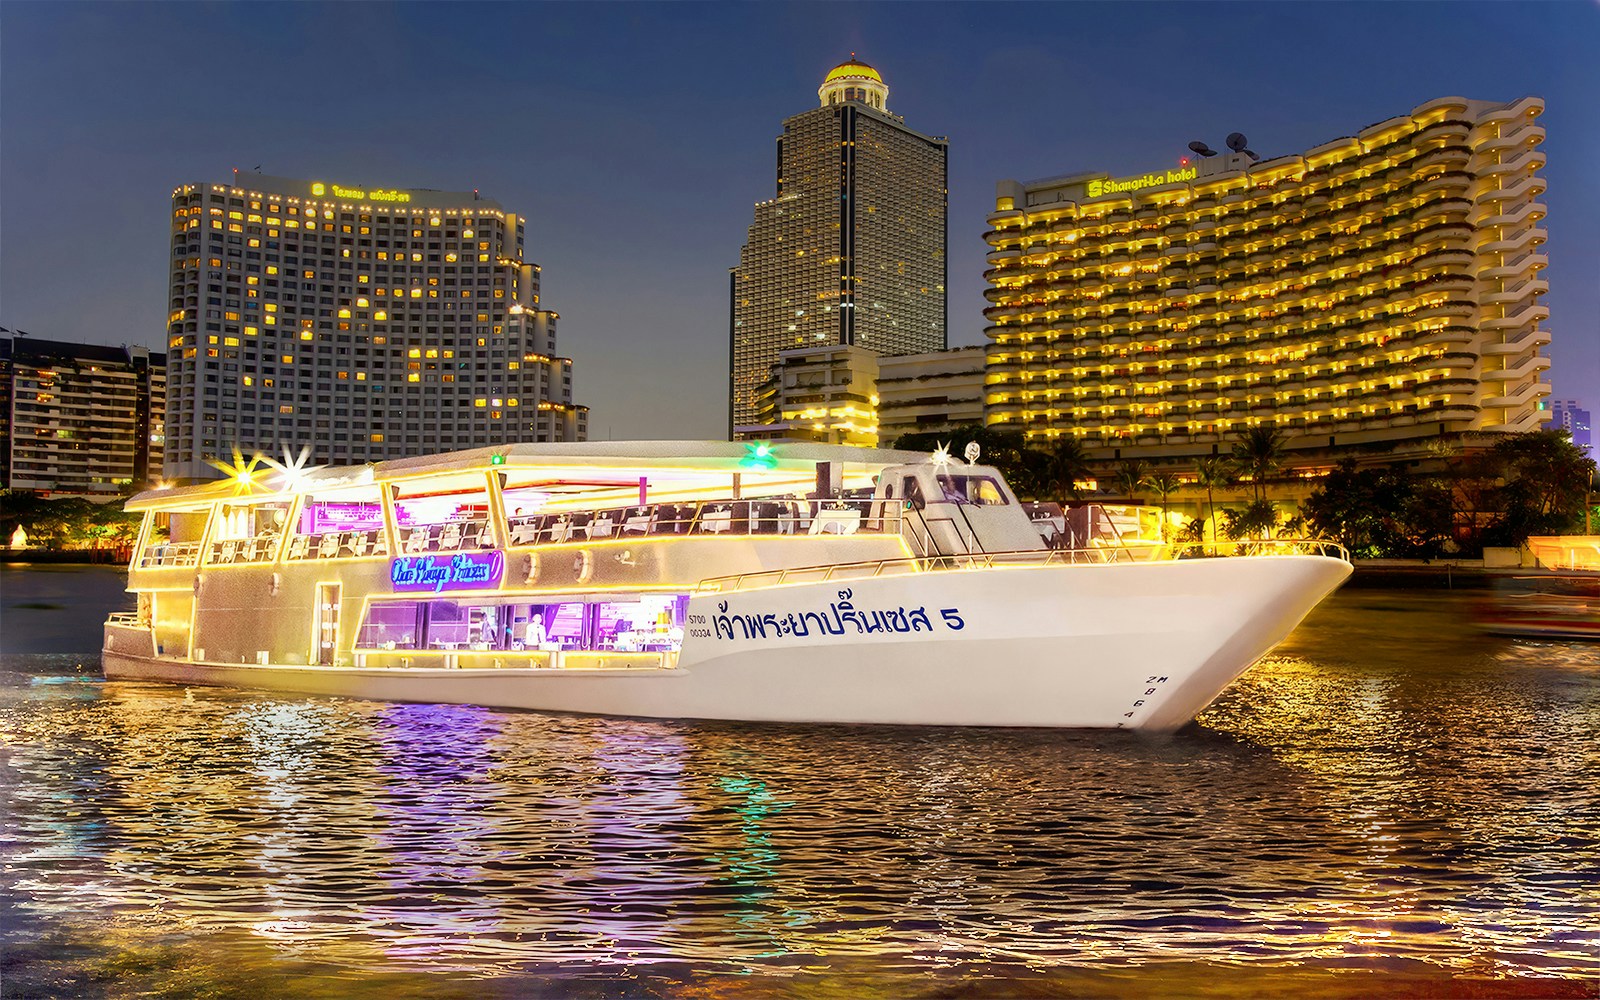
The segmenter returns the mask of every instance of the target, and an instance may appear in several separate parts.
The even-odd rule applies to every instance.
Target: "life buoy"
[[[588,550],[580,550],[575,553],[573,568],[576,582],[581,584],[589,581],[593,574],[594,568],[594,560],[592,552]]]
[[[537,552],[527,554],[526,559],[524,577],[525,582],[530,584],[534,582],[539,574],[540,566],[540,560]]]

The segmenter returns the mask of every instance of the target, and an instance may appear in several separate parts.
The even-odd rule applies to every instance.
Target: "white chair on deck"
[[[462,531],[460,524],[456,523],[449,523],[443,529],[439,538],[438,549],[443,550],[454,550],[460,546]]]

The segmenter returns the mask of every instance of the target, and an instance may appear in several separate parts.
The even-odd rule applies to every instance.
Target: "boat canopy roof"
[[[890,466],[927,463],[932,458],[928,453],[789,441],[764,442],[692,441],[610,441],[588,442],[518,443],[350,466],[307,467],[256,457],[235,463],[226,477],[213,482],[140,492],[126,503],[129,510],[192,508],[222,500],[264,500],[307,492],[331,491],[418,480],[460,478],[463,474],[497,471],[518,479],[568,480],[596,488],[636,485],[644,477],[654,485],[712,489],[739,474],[746,490],[755,490],[768,483],[789,488],[814,476],[818,463],[837,463],[845,481],[861,481]]]

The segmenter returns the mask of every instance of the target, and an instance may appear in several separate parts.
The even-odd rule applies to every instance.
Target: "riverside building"
[[[736,432],[736,440],[786,439],[864,447],[891,447],[904,434],[946,431],[983,423],[984,348],[968,347],[911,355],[882,356],[862,348],[840,344],[783,351],[757,395],[757,423]]]
[[[185,481],[219,477],[212,460],[228,460],[234,449],[271,456],[308,447],[315,464],[349,464],[514,442],[586,440],[587,408],[572,403],[572,364],[556,353],[557,314],[541,304],[538,266],[523,259],[525,220],[473,192],[367,188],[340,183],[243,174],[228,184],[186,184],[173,191],[168,342],[172,380],[166,474]]]
[[[730,284],[730,430],[755,429],[761,392],[782,352],[813,347],[854,346],[880,354],[909,354],[941,349],[946,346],[946,140],[916,132],[888,110],[888,88],[875,68],[853,59],[830,70],[818,92],[820,106],[787,119],[777,146],[776,196],[758,204]]]
[[[1281,428],[1296,464],[1314,464],[1352,446],[1394,451],[1460,431],[1532,431],[1547,419],[1544,253],[1541,102],[1531,97],[1507,105],[1445,97],[1300,154],[1257,161],[1238,136],[1232,151],[1126,179],[1095,172],[1033,183],[1001,182],[990,225],[986,420],[992,427],[1022,431],[1034,444],[1074,435],[1100,458],[1188,459],[1227,450],[1229,438],[1252,426]]]
[[[0,431],[0,487],[101,498],[114,498],[128,486],[143,488],[161,479],[165,430],[165,355],[140,347],[115,347],[44,340],[30,336],[0,338]]]

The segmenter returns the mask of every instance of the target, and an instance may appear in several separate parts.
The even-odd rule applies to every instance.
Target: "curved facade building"
[[[1283,429],[1291,448],[1329,448],[1423,439],[1463,431],[1525,431],[1542,427],[1548,393],[1543,268],[1542,102],[1531,97],[1507,105],[1445,97],[1304,153],[1260,161],[1243,148],[1130,179],[1084,174],[1033,183],[1001,182],[989,233],[986,421],[1040,443],[1071,434],[1103,457],[1183,457],[1210,454],[1244,428],[1266,424]]]

